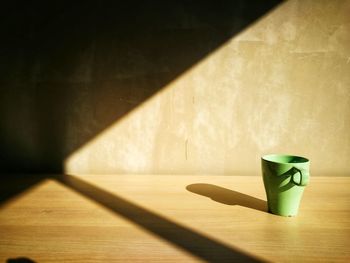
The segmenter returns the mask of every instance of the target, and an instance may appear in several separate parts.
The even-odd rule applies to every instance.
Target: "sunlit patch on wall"
[[[348,58],[350,54],[349,46],[344,39],[350,39],[350,29],[345,33],[344,28],[350,25],[346,23],[349,4],[341,6],[312,1],[307,3],[298,0],[285,2],[237,35],[199,62],[142,104],[65,159],[65,172],[70,173],[181,173],[255,174],[259,171],[259,156],[268,152],[293,152],[310,157],[318,169],[326,173],[339,166],[339,173],[349,160],[350,152],[350,144],[348,138],[344,144],[344,136],[350,128],[350,97],[347,91],[350,82]],[[322,152],[333,153],[340,157],[335,160],[323,160]],[[330,35],[323,32],[335,29],[330,25],[329,20],[338,25],[339,33]],[[319,105],[337,105],[334,107],[319,107]],[[336,85],[336,93],[332,89]]]

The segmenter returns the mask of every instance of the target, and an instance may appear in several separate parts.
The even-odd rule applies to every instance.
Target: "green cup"
[[[264,185],[267,197],[268,207],[269,212],[275,214],[283,216],[296,216],[298,213],[299,206],[305,186],[309,183],[309,160],[306,158],[298,156],[278,154],[264,155],[261,160]]]

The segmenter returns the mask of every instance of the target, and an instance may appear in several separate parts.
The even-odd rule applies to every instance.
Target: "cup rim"
[[[309,159],[305,157],[291,154],[266,154],[268,155],[263,155],[261,158],[262,160],[274,163],[285,164],[293,164],[289,162],[274,161],[273,159],[270,158],[277,157],[288,157],[297,158],[301,160],[295,163],[308,163],[309,161]]]

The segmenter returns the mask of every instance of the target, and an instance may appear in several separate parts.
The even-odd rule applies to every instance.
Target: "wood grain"
[[[279,217],[266,212],[265,194],[261,177],[253,176],[124,175],[81,175],[79,176],[55,176],[44,179],[22,192],[3,202],[0,207],[0,262],[21,257],[27,258],[37,262],[193,262],[199,261],[222,262],[248,261],[293,262],[346,262],[350,260],[350,250],[348,246],[350,242],[350,178],[340,177],[313,177],[310,185],[306,188],[298,217],[291,218]]]

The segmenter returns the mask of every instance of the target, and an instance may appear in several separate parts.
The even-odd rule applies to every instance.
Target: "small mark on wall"
[[[185,158],[187,162],[188,159],[188,139],[186,139],[185,144]]]

